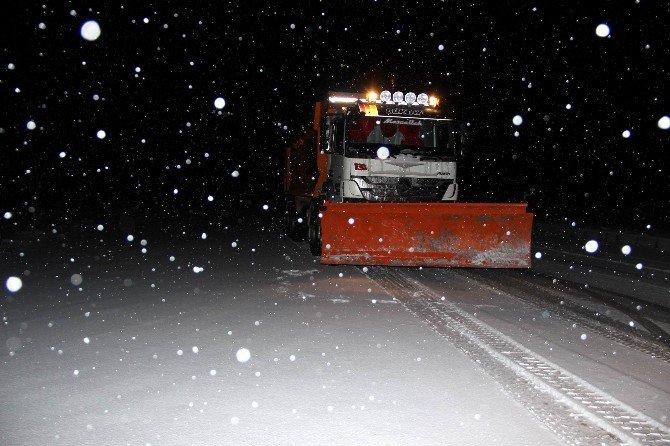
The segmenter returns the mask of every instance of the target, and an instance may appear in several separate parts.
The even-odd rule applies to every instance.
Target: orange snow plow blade
[[[533,214],[526,211],[526,204],[450,203],[324,203],[321,213],[322,243],[321,263],[329,264],[449,267],[505,268],[530,268],[530,247]]]

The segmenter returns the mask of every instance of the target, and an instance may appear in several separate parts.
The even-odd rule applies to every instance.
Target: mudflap
[[[531,261],[531,237],[533,214],[526,211],[527,204],[483,203],[327,203],[321,208],[322,244],[321,263],[331,264],[406,266],[495,268],[529,268]]]

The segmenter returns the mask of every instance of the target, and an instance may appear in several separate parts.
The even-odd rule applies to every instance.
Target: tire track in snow
[[[516,279],[505,273],[507,279],[512,279],[519,283],[512,285],[489,277],[485,271],[458,271],[458,276],[483,290],[496,292],[512,298],[521,300],[530,304],[541,310],[549,309],[554,316],[570,323],[575,323],[588,329],[592,332],[623,345],[670,363],[670,351],[665,343],[661,342],[653,336],[625,325],[595,311],[582,307],[579,303],[574,303],[569,294],[542,285],[542,293],[544,297],[539,297],[528,288],[541,285]],[[441,271],[440,276],[446,280],[455,280],[455,273],[448,271]],[[631,318],[639,321],[641,317],[630,312],[628,314]],[[561,284],[565,284],[562,278]]]
[[[364,274],[383,288],[386,293],[400,301],[411,313],[425,321],[431,328],[477,363],[502,386],[503,391],[522,405],[546,426],[569,444],[670,444],[670,429],[611,396],[564,369],[540,356],[449,302],[428,287],[404,274],[400,270],[384,267],[364,268]]]

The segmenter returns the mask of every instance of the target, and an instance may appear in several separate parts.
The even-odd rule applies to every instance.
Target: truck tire
[[[295,208],[295,205],[291,202],[287,202],[285,217],[285,225],[286,233],[288,237],[295,241],[302,241],[304,238],[304,223],[302,224],[298,223],[298,218],[300,217]]]
[[[314,256],[321,256],[322,247],[321,236],[321,220],[319,216],[319,211],[318,206],[311,206],[310,208],[308,222],[308,239],[309,243],[310,251]]]

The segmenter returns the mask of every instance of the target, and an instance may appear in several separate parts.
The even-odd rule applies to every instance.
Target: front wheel
[[[321,256],[322,247],[321,240],[321,219],[319,215],[318,207],[312,207],[310,210],[310,214],[308,230],[308,239],[309,243],[310,251],[314,256]]]

